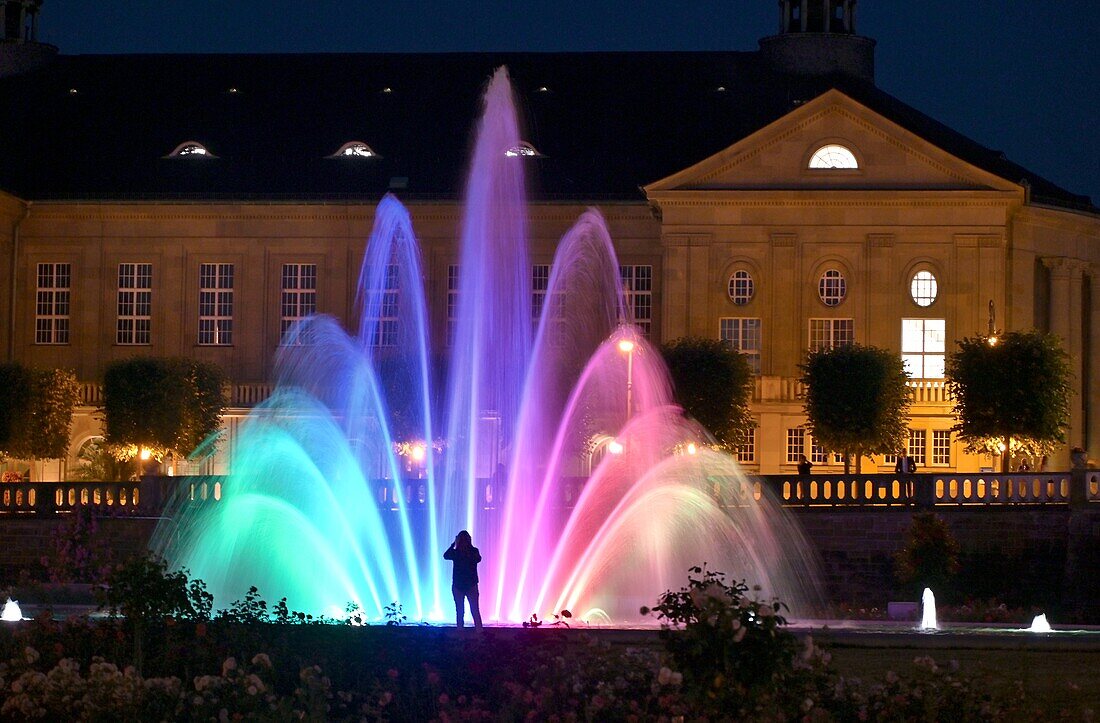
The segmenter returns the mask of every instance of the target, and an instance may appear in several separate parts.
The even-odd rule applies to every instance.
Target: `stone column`
[[[823,31],[827,33],[831,31],[831,22],[832,16],[831,7],[831,0],[822,0],[823,11],[824,15],[823,26]]]
[[[1090,327],[1084,331],[1089,334],[1089,358],[1085,360],[1090,366],[1089,389],[1085,390],[1089,422],[1088,435],[1084,445],[1091,459],[1100,459],[1100,371],[1097,367],[1097,360],[1100,356],[1100,289],[1096,283],[1100,275],[1100,265],[1092,264],[1088,270],[1090,284],[1091,312]]]
[[[779,34],[783,34],[789,31],[790,21],[790,0],[780,0],[781,17],[780,22]]]
[[[1051,279],[1050,298],[1050,313],[1051,331],[1062,339],[1064,349],[1069,355],[1073,374],[1070,404],[1070,423],[1067,438],[1068,447],[1083,445],[1085,441],[1083,437],[1082,374],[1082,352],[1081,319],[1082,281],[1085,264],[1079,260],[1063,257],[1044,257],[1041,262],[1050,270]],[[1054,459],[1055,469],[1069,469],[1068,448],[1055,452]]]
[[[808,0],[801,0],[800,11],[800,15],[801,31],[806,33],[808,25]]]

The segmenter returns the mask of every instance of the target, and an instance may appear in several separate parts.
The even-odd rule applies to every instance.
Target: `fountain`
[[[220,482],[218,501],[180,496],[170,514],[180,525],[161,525],[153,542],[157,552],[203,579],[223,607],[255,584],[268,598],[286,596],[293,608],[339,616],[349,601],[375,619],[395,600],[412,620],[450,620],[449,569],[440,557],[457,530],[468,529],[482,552],[481,601],[486,620],[515,621],[568,609],[579,619],[639,623],[638,608],[684,583],[689,566],[705,563],[785,600],[802,616],[818,601],[816,566],[797,526],[760,485],[745,477],[731,456],[712,450],[710,436],[672,403],[669,379],[658,352],[632,324],[604,218],[594,209],[584,213],[559,243],[544,294],[533,301],[526,241],[523,154],[509,152],[522,144],[508,74],[501,68],[488,84],[468,181],[454,311],[445,371],[432,353],[420,254],[409,213],[389,195],[378,204],[359,279],[359,329],[350,335],[331,318],[318,316],[301,323],[280,349],[276,362],[277,388],[239,427],[230,474]]]
[[[18,602],[8,598],[0,614],[0,620],[7,622],[18,622],[22,620],[22,612]]]
[[[1052,628],[1045,614],[1040,614],[1035,616],[1031,625],[1028,630],[1034,633],[1048,633],[1053,632]]]
[[[922,607],[922,618],[920,626],[920,630],[939,630],[937,619],[935,597],[930,588],[925,588],[922,595],[921,605]]]

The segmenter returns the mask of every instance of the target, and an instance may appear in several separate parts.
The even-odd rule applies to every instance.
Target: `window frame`
[[[152,308],[152,288],[153,266],[151,262],[136,262],[121,262],[117,265],[116,314],[116,331],[115,344],[121,346],[151,346]],[[130,313],[123,313],[125,307],[129,307]],[[143,306],[147,313],[138,313]],[[143,279],[147,285],[139,286]],[[126,322],[129,322],[129,329],[125,329]],[[147,269],[147,274],[140,273]],[[127,280],[131,285],[126,285]]]
[[[317,313],[318,264],[310,262],[283,262],[280,268],[280,345],[287,345],[289,332],[301,321]],[[304,340],[299,336],[294,338],[294,343],[301,344]],[[288,279],[292,279],[297,283],[293,286],[287,286]],[[312,276],[302,273],[307,269],[312,269]],[[288,271],[292,269],[296,272],[288,278]]]
[[[35,345],[63,346],[71,343],[72,318],[72,263],[63,261],[57,262],[38,262],[35,267]],[[43,285],[43,280],[48,281],[48,285]],[[64,280],[64,285],[60,285],[60,280]]]
[[[199,262],[199,296],[197,342],[198,346],[233,346],[234,331],[236,264],[232,262]],[[203,283],[208,279],[212,279],[214,286],[208,286]],[[213,313],[203,314],[204,306]],[[204,322],[209,322],[210,328],[204,330]],[[203,273],[208,270],[213,270],[213,275]]]
[[[747,357],[754,374],[761,375],[762,345],[762,321],[760,317],[719,317],[719,339],[727,343],[735,350]],[[745,347],[744,342],[752,340],[756,342],[755,348]],[[752,326],[751,322],[755,322],[755,337],[752,333],[753,330],[745,327]]]

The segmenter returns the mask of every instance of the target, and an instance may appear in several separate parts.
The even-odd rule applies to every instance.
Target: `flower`
[[[737,643],[741,642],[745,636],[747,632],[747,627],[741,627],[734,633],[734,642]]]
[[[258,653],[252,658],[251,663],[252,665],[271,669],[272,665],[271,661],[268,655],[264,653]]]
[[[657,680],[660,685],[666,685],[670,683],[672,675],[672,671],[667,667],[662,667],[659,671]]]
[[[222,677],[228,677],[229,673],[237,669],[237,663],[234,657],[229,657],[223,662],[222,669]]]

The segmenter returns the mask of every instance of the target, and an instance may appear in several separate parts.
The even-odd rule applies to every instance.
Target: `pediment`
[[[781,118],[714,155],[670,176],[645,186],[646,193],[687,190],[1014,190],[1018,187],[945,151],[835,89],[797,108]],[[836,144],[849,149],[858,161],[858,169],[809,169],[810,158],[816,150],[828,144]]]

